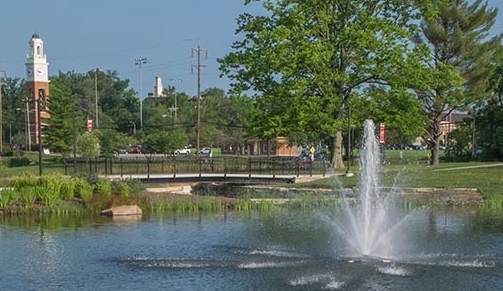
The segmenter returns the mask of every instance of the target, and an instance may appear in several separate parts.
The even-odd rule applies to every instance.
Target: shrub
[[[40,186],[44,188],[49,192],[51,192],[51,195],[56,195],[59,197],[60,190],[62,182],[65,178],[60,175],[55,175],[51,174],[47,175],[44,175],[38,178],[38,186]]]
[[[72,179],[64,179],[62,181],[59,194],[61,199],[66,200],[70,200],[74,198],[75,186],[75,181]]]
[[[16,157],[9,159],[9,167],[22,167],[30,165],[31,162],[29,158],[25,157]]]
[[[22,191],[23,188],[32,188],[36,186],[38,182],[38,177],[35,176],[31,174],[23,174],[21,175],[16,177],[11,180],[9,184],[15,191]]]
[[[103,195],[107,197],[110,197],[112,192],[112,188],[111,183],[108,179],[99,179],[96,184],[95,188],[96,192]]]
[[[44,205],[50,208],[54,207],[61,200],[59,194],[59,188],[57,191],[48,184],[43,184],[38,186],[34,189],[34,190],[38,198],[42,201]]]
[[[6,207],[6,206],[15,202],[18,200],[19,196],[18,192],[11,188],[5,188],[7,189],[3,189],[0,193],[0,207]]]
[[[143,183],[139,180],[131,179],[127,179],[129,180],[124,180],[127,184],[129,187],[130,193],[140,193],[140,192],[145,190],[146,188],[144,183]]]
[[[18,192],[20,192],[19,196],[20,200],[21,201],[23,206],[28,207],[32,206],[34,204],[38,197],[37,192],[35,187],[24,187]]]
[[[117,182],[117,191],[116,193],[122,196],[129,196],[130,194],[130,188],[127,182],[127,181],[122,180]]]
[[[75,195],[76,197],[80,197],[85,203],[89,202],[92,197],[93,191],[93,186],[88,183],[83,179],[79,178],[76,178],[75,183]]]

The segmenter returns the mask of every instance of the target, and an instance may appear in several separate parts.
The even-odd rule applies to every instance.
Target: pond
[[[267,290],[503,290],[503,212],[480,209],[434,210],[424,208],[407,213],[407,227],[402,228],[392,260],[371,257],[349,258],[330,220],[337,220],[338,211],[310,211],[242,212],[195,214],[146,215],[138,220],[115,220],[109,217],[91,216],[0,217],[0,290]]]

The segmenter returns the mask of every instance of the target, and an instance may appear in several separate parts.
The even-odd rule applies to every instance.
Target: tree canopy
[[[260,0],[265,10],[265,14],[256,16],[245,13],[238,17],[236,34],[244,36],[242,40],[234,42],[231,53],[219,60],[223,74],[233,80],[232,87],[235,92],[251,91],[256,100],[256,104],[260,112],[252,126],[254,135],[265,138],[281,135],[312,138],[314,132],[320,139],[327,137],[331,138],[332,165],[336,168],[343,168],[342,155],[342,130],[347,128],[347,107],[353,106],[359,120],[376,117],[368,114],[373,111],[364,106],[375,104],[371,99],[376,89],[408,104],[418,106],[408,99],[414,96],[405,93],[412,78],[421,79],[415,73],[426,52],[424,47],[410,47],[410,39],[418,30],[417,22],[425,15],[429,15],[427,8],[431,6],[428,1],[346,0],[315,0],[311,1],[289,0]],[[394,116],[388,113],[387,120],[391,120]],[[419,111],[406,109],[412,114]],[[244,1],[249,5],[253,1]],[[395,122],[397,126],[403,123]]]
[[[418,97],[422,102],[424,114],[428,120],[426,128],[426,139],[431,143],[433,150],[432,164],[437,165],[439,161],[439,147],[442,134],[440,125],[454,110],[469,110],[474,104],[487,97],[486,91],[491,73],[491,62],[501,41],[501,35],[490,38],[488,34],[497,16],[497,9],[488,7],[487,3],[480,0],[469,2],[465,0],[448,0],[438,3],[438,13],[435,17],[422,20],[421,25],[422,33],[416,37],[416,44],[422,45],[427,44],[431,52],[429,58],[425,61],[424,70],[428,72],[422,87],[416,89]],[[447,139],[445,143],[450,146]]]

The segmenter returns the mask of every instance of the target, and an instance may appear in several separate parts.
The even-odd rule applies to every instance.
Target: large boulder
[[[136,205],[121,205],[123,206],[118,206],[109,208],[102,211],[101,212],[102,215],[115,216],[120,216],[137,215],[141,215],[142,211],[140,207]]]

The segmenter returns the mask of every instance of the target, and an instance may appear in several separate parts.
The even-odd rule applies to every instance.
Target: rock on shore
[[[118,216],[137,215],[141,215],[142,211],[140,207],[136,205],[121,205],[123,206],[118,206],[106,209],[102,211],[101,212],[102,215],[113,216]]]

